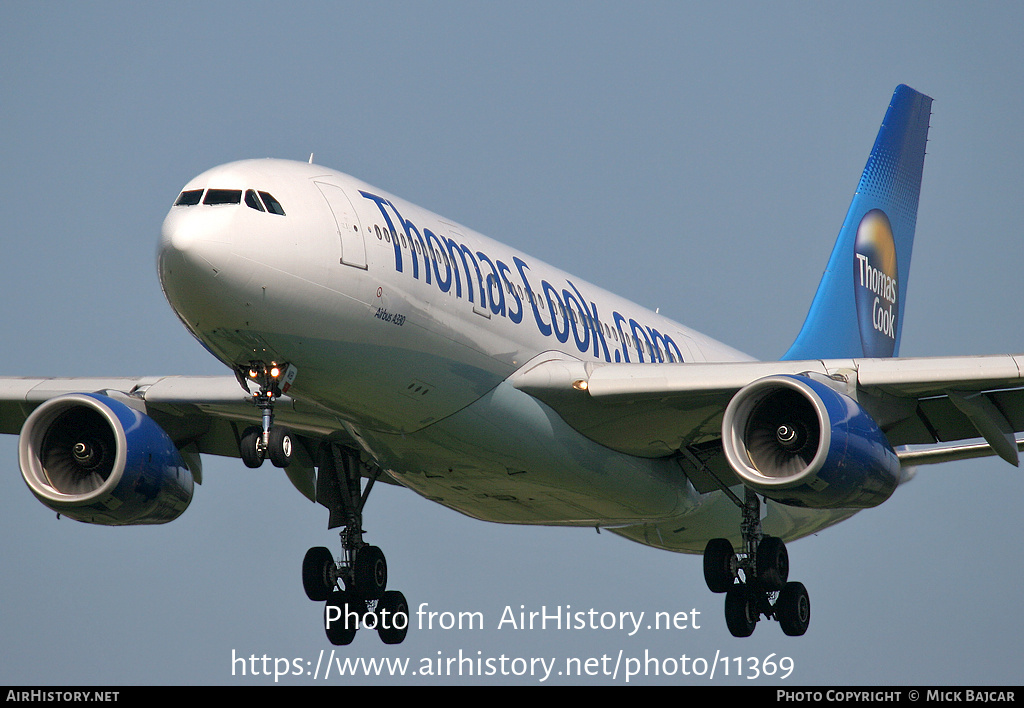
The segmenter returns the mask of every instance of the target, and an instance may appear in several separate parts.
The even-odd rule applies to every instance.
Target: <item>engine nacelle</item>
[[[40,405],[24,422],[19,442],[19,459],[23,477],[34,495],[50,509],[79,521],[105,525],[128,525],[165,523],[178,517],[189,505],[193,492],[193,477],[171,439],[150,417],[108,396],[76,393],[53,398]]]
[[[816,380],[803,376],[777,375],[755,381],[737,392],[727,407],[723,419],[723,446],[730,466],[747,486],[775,501],[793,506],[816,508],[863,508],[875,506],[888,499],[899,483],[901,472],[899,460],[876,423],[855,400]]]

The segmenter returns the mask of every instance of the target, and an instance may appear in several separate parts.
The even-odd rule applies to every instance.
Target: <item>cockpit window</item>
[[[211,188],[206,190],[202,189],[186,190],[180,193],[173,206],[193,206],[201,203],[205,205],[237,205],[243,201],[243,189],[217,189]],[[281,204],[270,193],[248,189],[244,191],[244,203],[250,208],[262,212],[269,212],[273,214],[284,216],[285,212]]]
[[[246,205],[251,208],[261,212],[265,211],[264,207],[257,196],[255,191],[250,189],[245,192],[244,200]]]
[[[241,200],[242,190],[216,189],[208,189],[202,204],[208,205],[239,204]]]
[[[268,211],[274,214],[284,216],[285,213],[281,205],[273,196],[266,192],[261,191],[259,194]]]
[[[197,189],[195,190],[187,190],[182,192],[174,203],[174,206],[192,206],[197,204],[200,202],[204,189]]]

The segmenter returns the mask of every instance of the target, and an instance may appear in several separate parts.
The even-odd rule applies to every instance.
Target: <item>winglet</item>
[[[801,331],[783,360],[897,356],[901,333],[932,99],[904,85],[896,88],[825,271]]]

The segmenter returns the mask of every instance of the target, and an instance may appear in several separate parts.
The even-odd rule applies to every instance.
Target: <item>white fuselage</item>
[[[333,412],[339,425],[398,481],[435,501],[478,518],[502,522],[613,527],[634,540],[675,550],[700,551],[709,535],[738,536],[738,511],[719,494],[698,494],[673,458],[641,458],[606,448],[579,434],[543,403],[511,386],[507,379],[529,363],[556,358],[598,362],[692,362],[750,360],[741,353],[586,282],[344,174],[311,164],[255,159],[217,167],[191,180],[184,189],[238,191],[246,197],[234,203],[173,206],[163,225],[159,269],[164,292],[183,323],[221,361],[234,368],[256,361],[292,363],[299,370],[289,396]],[[785,537],[802,535],[849,515],[813,513],[770,505],[765,529]],[[285,211],[279,215],[254,197],[247,205],[249,193],[272,195]]]

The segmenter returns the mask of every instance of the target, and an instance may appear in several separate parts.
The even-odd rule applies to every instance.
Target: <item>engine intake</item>
[[[178,517],[189,505],[193,492],[193,478],[171,439],[151,418],[108,396],[76,393],[53,398],[39,406],[24,422],[19,442],[19,459],[23,477],[34,495],[51,510],[80,521],[106,525],[163,524]]]
[[[816,508],[863,508],[875,506],[889,498],[900,480],[900,466],[897,456],[874,421],[855,400],[819,381],[803,376],[778,375],[758,380],[741,389],[727,405],[723,420],[723,446],[729,464],[746,485],[776,501],[794,506]]]

